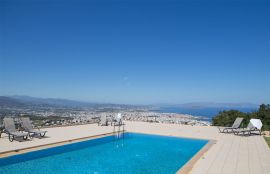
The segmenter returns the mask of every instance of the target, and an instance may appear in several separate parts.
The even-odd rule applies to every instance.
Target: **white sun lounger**
[[[12,142],[15,138],[20,137],[22,137],[25,141],[28,138],[29,134],[30,133],[25,133],[17,131],[15,127],[15,124],[13,118],[11,118],[5,117],[3,121],[4,121],[4,129],[5,129],[4,131],[7,135],[8,133],[9,139],[9,141]]]
[[[24,117],[19,119],[21,120],[21,125],[24,130],[24,131],[28,132],[31,136],[32,137],[36,136],[37,135],[41,136],[39,137],[44,137],[47,131],[42,131],[38,128],[39,129],[34,129],[34,128],[29,118],[27,117]]]
[[[244,135],[252,135],[250,134],[255,133],[257,132],[260,136],[261,134],[261,129],[263,125],[260,119],[251,119],[247,127],[242,129],[239,129],[234,132],[237,135],[241,134]]]
[[[243,120],[243,118],[239,117],[238,116],[231,127],[218,127],[219,131],[222,133],[228,133],[233,132],[239,128]]]

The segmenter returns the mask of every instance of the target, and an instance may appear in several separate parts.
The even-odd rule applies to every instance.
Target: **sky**
[[[96,102],[104,102],[128,104],[149,104],[166,103],[173,104],[191,102],[227,102],[270,103],[270,1],[258,0],[219,0],[215,1],[185,0],[89,0],[0,0],[0,95],[8,96],[13,95],[25,95],[37,97],[62,98]]]

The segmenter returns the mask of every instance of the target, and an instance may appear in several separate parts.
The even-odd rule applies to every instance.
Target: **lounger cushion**
[[[8,133],[17,137],[21,137],[29,135],[27,133],[15,132],[10,132]]]
[[[31,133],[40,134],[46,133],[47,131],[33,130],[28,131]]]
[[[260,119],[251,119],[250,122],[253,126],[260,130],[262,127],[262,123]]]

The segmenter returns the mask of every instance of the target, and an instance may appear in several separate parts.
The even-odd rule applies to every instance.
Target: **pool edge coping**
[[[176,172],[176,174],[186,174],[190,173],[196,163],[206,152],[210,150],[211,147],[215,144],[216,144],[217,140],[209,139],[208,138],[208,143],[203,146],[189,161]]]
[[[27,153],[50,148],[57,147],[70,144],[86,141],[113,135],[118,132],[109,132],[111,133],[107,133],[96,135],[95,135],[67,140],[45,144],[33,146],[31,147],[27,147],[19,149],[9,150],[11,151],[0,152],[0,159],[3,158]],[[179,169],[176,173],[177,174],[186,174],[190,173],[190,172],[198,160],[215,144],[216,144],[217,140],[210,139],[196,138],[188,137],[184,137],[172,135],[157,134],[145,133],[133,131],[128,131],[124,130],[119,132],[124,133],[134,133],[150,135],[162,136],[169,137],[181,138],[190,139],[205,140],[209,141],[189,160],[185,163],[185,165],[180,168]]]
[[[196,163],[206,152],[210,150],[211,147],[215,144],[216,144],[217,140],[213,139],[200,138],[194,137],[188,137],[175,135],[167,134],[158,134],[144,133],[137,131],[129,131],[133,133],[144,134],[150,135],[163,136],[179,138],[191,139],[200,140],[207,140],[208,142],[190,159],[180,168],[177,170],[176,174],[189,174]]]
[[[113,135],[118,132],[109,132],[111,133],[107,133],[95,135],[83,137],[71,139],[70,140],[66,140],[50,143],[39,145],[28,147],[11,150],[2,152],[0,152],[0,159],[3,158],[12,156],[17,155],[23,154],[25,153],[37,151],[60,146],[64,145],[73,144],[71,143],[76,143],[84,141],[91,140],[104,137]],[[126,131],[120,131],[121,133],[124,132],[128,132]]]

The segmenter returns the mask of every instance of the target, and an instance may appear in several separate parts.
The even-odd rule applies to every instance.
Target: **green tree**
[[[217,116],[213,117],[212,122],[214,126],[231,126],[234,122],[237,117],[241,117],[244,118],[244,124],[246,124],[246,121],[249,117],[249,115],[245,113],[241,112],[237,110],[229,110],[227,111],[223,111],[219,112],[219,114]]]
[[[270,107],[269,103],[268,105],[263,104],[259,107],[258,111],[254,112],[251,114],[251,118],[256,118],[261,120],[263,124],[263,130],[270,130]]]
[[[258,110],[251,113],[244,113],[237,110],[231,110],[218,112],[220,113],[212,119],[212,124],[215,126],[231,126],[237,117],[241,117],[245,119],[244,120],[242,124],[242,127],[246,127],[248,124],[251,118],[254,118],[259,119],[262,121],[263,125],[263,130],[270,130],[270,105],[268,104],[261,104]]]

